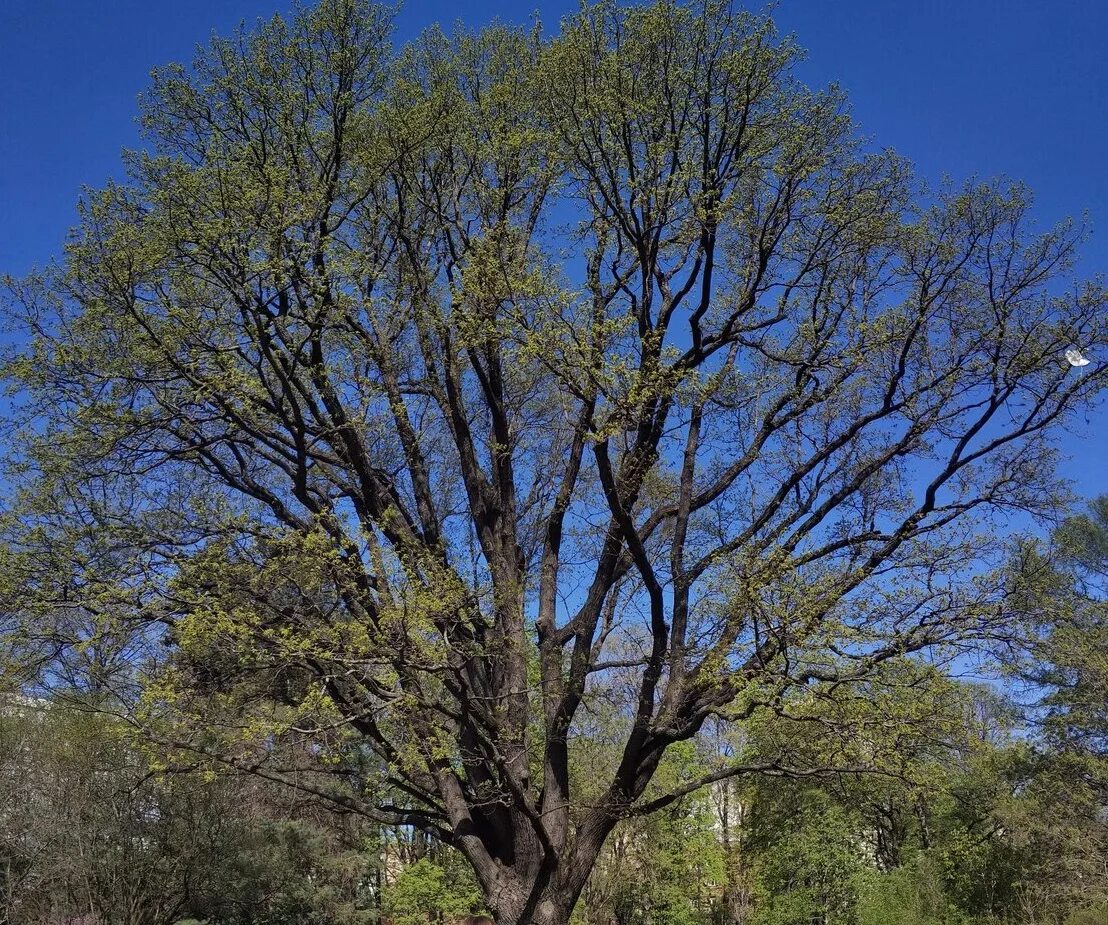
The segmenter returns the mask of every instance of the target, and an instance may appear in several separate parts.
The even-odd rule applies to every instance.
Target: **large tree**
[[[902,159],[860,143],[839,90],[808,91],[791,74],[799,51],[764,19],[720,3],[587,6],[554,35],[502,26],[450,35],[435,30],[394,54],[384,12],[357,0],[329,0],[207,47],[191,66],[159,70],[142,109],[148,148],[127,156],[128,180],[88,197],[61,268],[12,286],[10,306],[25,336],[7,368],[27,412],[13,458],[23,476],[3,569],[14,650],[107,689],[126,678],[133,721],[155,740],[298,785],[382,822],[417,826],[466,853],[499,923],[565,923],[607,836],[621,818],[662,808],[709,779],[753,771],[809,773],[782,758],[753,765],[721,758],[712,772],[660,788],[650,783],[669,746],[694,738],[706,721],[789,711],[796,695],[863,682],[883,661],[926,650],[942,653],[1005,632],[999,535],[1006,515],[1056,504],[1052,441],[1104,385],[1105,290],[1070,278],[1079,227],[1034,231],[1022,187],[986,183],[925,195]],[[598,710],[618,726],[617,757],[583,780],[571,774],[576,739]],[[309,738],[312,769],[279,766],[276,740]],[[1064,354],[1076,347],[1095,361],[1075,369]]]

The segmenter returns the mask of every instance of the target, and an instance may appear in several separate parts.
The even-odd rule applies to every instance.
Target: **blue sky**
[[[1102,48],[1108,29],[1108,4],[1102,0],[779,0],[774,17],[783,31],[794,32],[810,53],[799,75],[814,86],[836,81],[848,90],[857,120],[868,137],[911,158],[924,178],[1006,175],[1026,181],[1035,191],[1041,221],[1086,213],[1095,233],[1084,251],[1082,271],[1089,274],[1108,271],[1108,58]],[[0,271],[21,274],[55,256],[75,216],[74,205],[82,185],[97,185],[119,172],[119,149],[137,143],[135,99],[153,66],[189,59],[196,44],[210,35],[288,8],[287,0],[0,0]],[[402,41],[434,21],[448,25],[461,15],[470,26],[493,19],[526,20],[534,9],[549,27],[577,4],[563,0],[476,0],[467,5],[428,0],[408,0],[398,18]],[[1086,496],[1108,490],[1108,415],[1102,413],[1084,423],[1066,472]]]

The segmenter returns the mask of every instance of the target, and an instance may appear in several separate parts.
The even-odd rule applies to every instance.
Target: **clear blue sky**
[[[1108,53],[1108,3],[1103,0],[779,0],[775,16],[782,30],[794,32],[810,54],[800,73],[809,84],[841,83],[849,92],[857,119],[868,137],[911,158],[924,178],[1006,175],[1027,181],[1037,194],[1037,212],[1043,221],[1087,212],[1095,233],[1082,260],[1085,273],[1108,272]],[[59,253],[81,185],[98,185],[119,171],[119,149],[136,143],[135,100],[152,66],[190,59],[193,47],[210,35],[288,8],[287,0],[0,0],[0,272],[22,273]],[[561,0],[475,0],[470,4],[408,0],[399,17],[399,39],[406,39],[433,21],[448,25],[460,15],[472,26],[496,17],[524,21],[535,8],[549,28],[576,3]],[[1108,491],[1108,414],[1090,420],[1066,469],[1084,495]]]

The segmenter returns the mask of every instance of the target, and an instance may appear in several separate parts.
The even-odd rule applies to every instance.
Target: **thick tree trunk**
[[[575,844],[553,856],[536,844],[534,851],[517,850],[510,866],[475,864],[488,907],[498,925],[567,925],[614,821],[599,815],[577,831]]]
[[[502,895],[497,902],[490,898],[491,910],[497,925],[568,925],[577,898],[559,890],[547,890],[537,896],[531,895]]]

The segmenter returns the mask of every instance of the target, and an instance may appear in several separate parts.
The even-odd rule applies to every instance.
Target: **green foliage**
[[[372,897],[365,891],[377,857],[356,827],[325,815],[292,817],[286,801],[255,780],[203,774],[156,775],[103,705],[95,712],[79,705],[7,698],[0,705],[0,797],[7,808],[0,822],[0,905],[6,925],[48,925],[62,916],[75,919],[88,914],[104,925],[167,925],[187,916],[215,925],[363,925],[371,920]]]
[[[817,791],[798,792],[790,791],[786,797],[791,808],[786,812],[763,813],[760,821],[757,807],[751,846],[756,857],[755,872],[760,901],[754,921],[760,925],[805,925],[816,920],[830,925],[855,925],[857,896],[856,880],[864,865],[857,824],[846,809],[836,805]]]
[[[1103,902],[1073,911],[1066,919],[1064,925],[1101,925],[1108,917],[1108,903]]]
[[[1050,582],[1051,599],[1042,601],[1045,633],[1041,646],[1035,651],[1036,664],[1031,673],[1034,680],[1046,688],[1044,728],[1052,743],[1077,756],[1089,758],[1088,772],[1101,778],[1102,785],[1108,794],[1108,494],[1091,501],[1087,512],[1069,517],[1052,538],[1057,571]],[[1049,563],[1043,570],[1050,574]]]
[[[928,852],[920,852],[902,867],[887,871],[869,869],[857,874],[857,925],[960,925],[970,925],[972,918],[958,910],[947,894],[941,868]]]
[[[222,924],[237,925],[367,925],[377,920],[366,885],[376,859],[369,845],[343,846],[334,833],[315,825],[290,820],[270,821],[263,819],[243,827],[237,863],[230,867],[234,878],[225,895],[213,897],[219,910],[214,917]]]
[[[712,826],[706,802],[701,800],[690,800],[643,820],[628,824],[615,834],[616,855],[595,873],[589,894],[595,903],[589,914],[594,921],[603,921],[606,912],[625,925],[646,925],[663,922],[675,925],[696,925],[706,920],[724,880],[724,854]]]
[[[445,868],[426,858],[421,858],[403,870],[385,889],[382,900],[382,910],[397,925],[423,925],[428,922],[437,922],[479,912],[482,908],[481,894],[471,874],[456,862]]]

